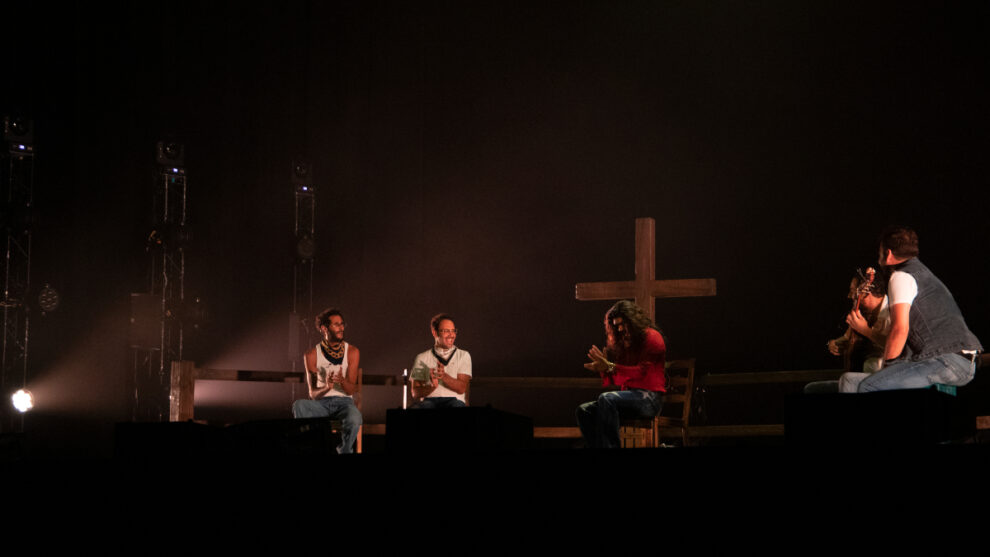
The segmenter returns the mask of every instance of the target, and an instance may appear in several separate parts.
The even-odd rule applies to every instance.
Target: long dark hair
[[[612,323],[615,318],[621,317],[625,323],[631,339],[630,352],[635,353],[639,352],[645,339],[648,329],[660,330],[639,306],[630,300],[621,300],[613,305],[606,314],[606,330],[607,334],[606,349],[606,356],[615,360],[620,359],[626,356],[626,348],[620,343],[616,342],[612,328]]]

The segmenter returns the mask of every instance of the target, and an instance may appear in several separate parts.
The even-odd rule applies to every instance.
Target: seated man
[[[620,418],[652,418],[660,412],[665,386],[665,358],[666,348],[663,336],[643,310],[631,301],[619,301],[605,315],[606,347],[604,352],[594,345],[588,353],[590,361],[583,366],[600,374],[604,386],[618,386],[623,390],[603,392],[596,401],[582,404],[577,410],[577,421],[587,446],[591,448],[620,448],[619,436]]]
[[[855,393],[861,381],[879,369],[882,361],[884,345],[890,329],[890,318],[887,298],[884,292],[883,280],[876,280],[861,288],[864,282],[861,277],[855,277],[851,283],[849,296],[852,300],[860,297],[860,310],[854,309],[845,317],[848,328],[843,336],[831,340],[827,343],[828,351],[834,355],[846,355],[851,349],[862,353],[863,362],[860,367],[857,357],[852,355],[847,356],[852,363],[852,369],[861,369],[863,372],[853,371],[845,373],[836,381],[821,381],[810,383],[804,387],[804,393]],[[854,335],[861,335],[853,349],[851,340]]]
[[[470,353],[453,345],[457,335],[457,330],[451,317],[446,314],[438,314],[431,319],[431,330],[434,340],[434,348],[417,355],[411,373],[413,398],[422,400],[410,408],[447,408],[466,407],[465,394],[472,376],[472,365]]]
[[[917,232],[901,225],[885,228],[882,234],[879,249],[879,263],[891,271],[888,283],[890,301],[891,329],[885,344],[882,369],[860,382],[858,392],[927,388],[935,384],[962,386],[970,382],[975,374],[975,362],[983,347],[977,338],[968,328],[959,308],[947,287],[918,259],[919,249]]]
[[[354,404],[352,396],[356,389],[359,360],[359,349],[343,341],[345,325],[341,312],[331,307],[316,317],[316,327],[323,337],[321,342],[305,354],[304,361],[309,398],[295,401],[292,408],[294,418],[328,417],[342,422],[342,440],[336,451],[340,454],[352,453],[359,429],[362,424],[362,415]]]

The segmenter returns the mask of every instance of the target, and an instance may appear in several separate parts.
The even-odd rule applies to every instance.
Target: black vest
[[[906,346],[911,350],[910,359],[914,361],[926,360],[942,354],[971,350],[983,351],[979,341],[968,328],[952,295],[943,283],[922,263],[915,257],[897,266],[894,270],[905,272],[911,275],[917,283],[918,293],[911,306],[909,314],[909,332]]]

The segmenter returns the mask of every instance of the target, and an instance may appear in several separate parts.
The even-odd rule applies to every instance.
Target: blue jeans
[[[873,374],[862,381],[859,386],[859,392],[905,389],[917,389],[926,388],[936,383],[959,386],[967,384],[973,379],[975,372],[975,361],[965,356],[953,353],[940,355],[930,359],[915,362],[909,361],[890,365]]]
[[[363,422],[362,415],[355,405],[352,398],[341,396],[332,396],[315,400],[305,399],[297,400],[293,403],[292,410],[294,418],[310,418],[327,417],[331,419],[341,421],[341,443],[337,448],[338,454],[348,454],[353,452],[358,431]]]
[[[822,381],[810,382],[803,387],[803,394],[833,394],[839,392],[839,380],[826,380]]]
[[[447,408],[462,408],[467,407],[465,403],[454,397],[426,397],[420,402],[410,407],[410,409],[424,409]]]
[[[832,380],[812,382],[805,385],[803,389],[804,394],[823,394],[846,393],[854,393],[858,392],[858,387],[861,381],[870,375],[869,373],[851,372],[847,372],[842,374],[839,380]]]
[[[620,418],[652,418],[658,414],[661,408],[661,393],[638,389],[622,391],[608,391],[601,393],[596,401],[585,403],[579,406],[576,412],[577,421],[587,446],[591,448],[620,448],[619,432]]]

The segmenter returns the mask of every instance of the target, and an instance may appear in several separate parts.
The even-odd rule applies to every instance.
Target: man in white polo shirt
[[[466,392],[472,376],[472,364],[470,354],[454,345],[458,333],[451,316],[441,313],[431,319],[431,332],[434,338],[434,345],[432,349],[419,354],[416,358],[411,373],[413,398],[422,400],[411,408],[453,408],[466,406]]]

